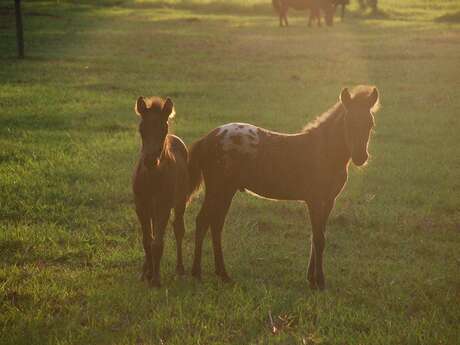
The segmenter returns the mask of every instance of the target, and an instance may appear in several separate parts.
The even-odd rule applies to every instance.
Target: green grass
[[[456,345],[460,338],[460,151],[459,147],[460,25],[454,20],[460,10],[459,1],[381,0],[382,17],[359,12],[354,2],[346,21],[331,28],[307,29],[305,15],[292,15],[291,27],[279,30],[268,1],[58,1],[23,1],[27,59],[15,60],[14,20],[6,2],[0,7],[0,344],[417,344]],[[205,242],[202,284],[188,276],[180,279],[174,276],[174,240],[170,230],[162,267],[163,288],[150,289],[138,280],[143,254],[130,188],[130,179],[139,144],[133,107],[138,95],[170,95],[178,108],[173,130],[189,144],[219,124],[240,120],[281,131],[294,132],[336,101],[341,88],[361,83],[375,84],[380,88],[383,104],[370,147],[372,158],[365,170],[352,168],[349,182],[330,218],[325,259],[327,289],[323,294],[308,290],[306,276],[310,227],[302,204],[266,201],[239,193],[235,199],[224,230],[224,252],[228,270],[236,283],[225,286],[214,277],[212,252],[209,236]],[[200,196],[187,210],[185,260],[188,271],[192,262],[194,219],[202,200]],[[278,330],[272,335],[269,314]]]

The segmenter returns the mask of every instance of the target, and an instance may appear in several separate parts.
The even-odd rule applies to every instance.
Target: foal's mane
[[[309,132],[322,126],[332,122],[342,116],[344,112],[344,109],[341,103],[342,102],[338,102],[330,108],[315,119],[310,122],[303,128],[302,132],[305,133]]]
[[[334,122],[334,120],[340,118],[345,113],[345,109],[339,100],[338,102],[322,114],[312,121],[307,124],[303,129],[302,132],[306,133],[317,128]],[[350,91],[351,98],[357,101],[365,103],[367,101],[374,90],[373,86],[362,85],[358,85]],[[374,113],[378,111],[380,107],[379,98],[370,110]]]

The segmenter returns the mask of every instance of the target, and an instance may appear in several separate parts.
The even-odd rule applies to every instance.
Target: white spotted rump
[[[229,123],[218,128],[217,135],[223,151],[228,153],[232,152],[236,152],[252,156],[257,153],[257,146],[259,142],[259,132],[258,127],[250,124],[242,123]]]

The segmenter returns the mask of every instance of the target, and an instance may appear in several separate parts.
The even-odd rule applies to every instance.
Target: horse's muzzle
[[[151,170],[156,168],[159,164],[159,158],[154,156],[155,155],[148,155],[143,157],[143,164],[147,169]]]
[[[352,156],[352,160],[355,165],[357,166],[361,166],[365,164],[367,162],[368,158],[368,154],[367,153],[363,155],[356,155]]]

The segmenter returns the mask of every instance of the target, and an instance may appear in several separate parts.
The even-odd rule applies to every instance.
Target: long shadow
[[[273,13],[271,2],[248,5],[241,3],[234,3],[218,1],[212,1],[204,3],[184,0],[179,2],[172,3],[167,1],[160,1],[148,3],[135,3],[130,1],[122,4],[120,7],[136,9],[163,9],[161,8],[180,10],[188,10],[196,13],[209,14],[222,14],[239,15],[262,16],[272,15]]]

